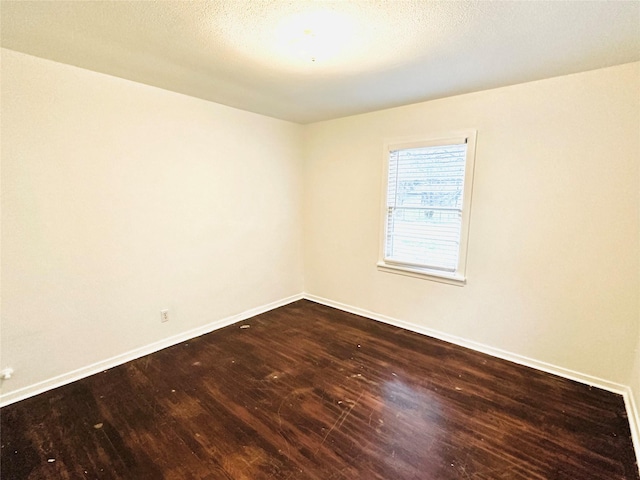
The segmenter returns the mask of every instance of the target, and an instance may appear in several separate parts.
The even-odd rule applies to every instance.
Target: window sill
[[[417,267],[406,266],[387,263],[380,261],[377,264],[377,270],[385,272],[409,276],[458,286],[464,286],[466,283],[466,278],[458,273],[452,273],[426,269],[422,269]]]

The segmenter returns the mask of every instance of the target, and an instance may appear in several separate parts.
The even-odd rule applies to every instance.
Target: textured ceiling
[[[270,116],[306,123],[458,94],[593,69],[640,60],[640,1],[580,2],[509,2],[353,1],[331,2],[303,0],[236,1],[9,1],[1,1],[1,41],[3,47],[105,73]]]

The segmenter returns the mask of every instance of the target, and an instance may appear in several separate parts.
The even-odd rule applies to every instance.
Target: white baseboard
[[[631,434],[638,461],[638,465],[640,470],[640,414],[637,401],[634,397],[630,387],[569,369],[561,367],[489,346],[476,342],[425,327],[331,300],[311,294],[305,293],[303,298],[344,311],[441,340],[522,365],[618,394],[623,396],[631,430]]]
[[[631,431],[632,439],[636,453],[638,469],[640,473],[640,402],[640,398],[635,398],[630,387],[627,387],[627,392],[623,395],[628,415],[629,423]]]
[[[227,317],[144,346],[60,375],[17,390],[4,393],[0,397],[0,407],[2,407],[78,380],[163,349],[189,340],[202,335],[247,319],[304,298],[301,293]]]
[[[596,387],[622,395],[629,388],[624,385],[616,383],[530,358],[459,337],[404,321],[313,295],[305,293],[303,298],[322,304],[378,321],[438,339],[519,364]]]
[[[307,293],[301,293],[215,321],[156,342],[23,388],[0,395],[0,407],[22,400],[117,366],[141,357],[233,324],[304,298],[311,301],[438,339],[519,364],[609,391],[623,396],[628,416],[633,441],[640,466],[640,399],[635,398],[630,387],[526,357],[432,329],[414,324]]]

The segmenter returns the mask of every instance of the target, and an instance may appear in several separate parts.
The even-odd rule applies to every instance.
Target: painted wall
[[[305,285],[307,293],[499,349],[628,386],[638,332],[639,252],[638,189],[640,149],[640,63],[621,66],[407,106],[310,125],[305,132]],[[468,285],[461,287],[376,271],[380,231],[381,177],[384,139],[465,129],[478,129],[476,164],[467,269]]]
[[[13,366],[16,375],[2,387],[4,394],[208,323],[300,293],[303,289],[301,238],[301,126],[93,72],[6,50],[2,50],[2,326],[1,367]],[[171,321],[161,324],[159,310],[169,308]]]

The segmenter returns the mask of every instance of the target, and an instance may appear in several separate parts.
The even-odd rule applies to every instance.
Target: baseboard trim
[[[633,395],[633,392],[630,387],[626,387],[626,391],[623,395],[628,416],[632,439],[636,454],[638,468],[640,473],[640,404],[638,403],[640,400]]]
[[[300,293],[230,316],[158,341],[72,371],[17,390],[4,393],[0,396],[0,408],[11,404],[92,375],[180,343],[247,319],[304,298],[304,294]]]
[[[499,358],[618,394],[622,395],[625,403],[634,446],[640,467],[640,399],[635,398],[630,387],[516,354],[415,324],[307,293],[300,293],[207,324],[104,360],[14,391],[0,394],[0,408],[117,366],[144,356],[233,324],[302,299],[308,300],[367,318],[445,341]]]
[[[305,293],[303,298],[331,307],[408,330],[435,338],[499,358],[539,370],[622,395],[629,390],[627,386],[540,361],[510,352],[452,335],[433,329],[397,319],[314,295]]]
[[[303,297],[308,300],[377,321],[435,338],[525,366],[549,373],[621,395],[624,400],[630,427],[632,439],[638,461],[638,465],[640,470],[640,413],[637,402],[630,387],[593,376],[530,358],[442,332],[437,330],[421,326],[339,302],[308,293],[304,293]]]

